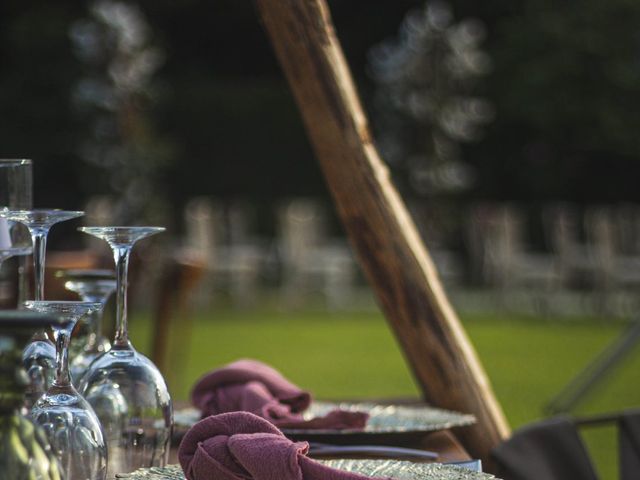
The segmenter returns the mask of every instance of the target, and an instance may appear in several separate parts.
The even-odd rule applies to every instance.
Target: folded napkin
[[[555,417],[528,425],[514,432],[511,438],[502,443],[492,451],[492,455],[498,467],[497,476],[510,480],[597,480],[597,476],[587,451],[574,425],[569,419],[561,417]]]
[[[244,359],[232,363],[204,375],[196,384],[191,395],[193,405],[201,411],[203,417],[227,412],[244,411],[253,413],[271,422],[281,428],[320,429],[363,429],[368,418],[367,413],[335,410],[322,417],[304,421],[302,414],[309,406],[312,399],[310,393],[302,390],[282,376],[277,370],[256,360]]]
[[[370,478],[362,475],[330,468],[305,456],[309,447],[306,442],[291,442],[271,423],[253,414],[246,412],[232,412],[208,417],[195,424],[185,435],[180,445],[178,453],[179,461],[187,480],[362,480]]]

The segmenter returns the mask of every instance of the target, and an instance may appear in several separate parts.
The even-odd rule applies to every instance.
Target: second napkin
[[[191,396],[193,405],[201,411],[203,417],[227,412],[244,411],[252,413],[266,419],[281,428],[298,429],[329,429],[333,430],[352,429],[363,429],[368,418],[367,413],[335,410],[322,417],[305,420],[302,414],[311,404],[312,398],[310,393],[293,384],[273,368],[259,361],[250,359],[242,359],[205,374],[194,386]]]

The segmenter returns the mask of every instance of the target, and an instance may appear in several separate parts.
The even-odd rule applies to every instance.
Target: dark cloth
[[[245,359],[234,362],[204,375],[194,386],[191,396],[193,405],[202,412],[202,417],[236,411],[246,411],[266,419],[281,428],[298,429],[328,429],[332,430],[355,429],[359,430],[364,427],[368,418],[368,413],[335,410],[322,417],[305,420],[302,414],[309,406],[312,400],[310,393],[301,389],[289,381],[276,370],[269,366],[256,360]]]
[[[597,480],[598,478],[587,451],[574,425],[569,419],[562,417],[557,417],[528,425],[514,432],[511,438],[507,440],[493,450],[492,456],[498,466],[498,476],[506,480]]]
[[[321,464],[307,457],[309,446],[306,442],[293,442],[286,438],[273,424],[262,418],[247,412],[234,412],[207,417],[196,424],[186,433],[179,447],[179,461],[187,480],[365,480],[369,478],[358,474],[334,469]]]
[[[627,412],[622,415],[619,424],[619,441],[620,463],[620,480],[636,480],[640,479],[640,411],[633,412]]]

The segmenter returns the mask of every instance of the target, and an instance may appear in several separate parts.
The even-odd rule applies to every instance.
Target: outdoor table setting
[[[32,208],[31,162],[27,160],[0,160],[0,259],[33,253],[34,299],[24,297],[29,293],[21,292],[16,310],[0,311],[0,384],[4,387],[0,400],[0,440],[11,478],[30,478],[78,480],[101,480],[106,478],[215,480],[236,479],[343,479],[380,478],[417,479],[482,479],[495,477],[481,472],[480,461],[473,461],[456,440],[451,428],[464,428],[475,423],[475,416],[426,406],[375,402],[331,402],[314,400],[311,393],[290,382],[276,369],[257,360],[241,359],[224,366],[216,366],[196,382],[191,392],[191,405],[181,405],[176,409],[162,374],[151,361],[134,348],[128,334],[127,297],[129,259],[135,243],[165,230],[155,226],[83,226],[78,231],[104,240],[111,248],[116,270],[72,270],[59,272],[68,290],[79,294],[81,301],[45,300],[44,280],[47,234],[56,223],[81,217],[84,212]],[[116,296],[116,327],[113,339],[104,338],[101,328],[104,306],[115,290]],[[31,244],[25,240],[23,225],[30,232]],[[16,368],[22,367],[28,375],[16,376]],[[24,444],[10,442],[19,437]]]
[[[326,451],[330,445],[340,447],[358,445],[398,447],[398,455],[401,448],[411,449],[422,448],[429,450],[438,450],[439,458],[445,457],[449,460],[467,460],[469,456],[455,439],[450,429],[473,424],[475,420],[473,416],[439,409],[416,403],[405,404],[406,400],[399,399],[397,404],[390,400],[381,400],[377,402],[365,401],[359,402],[353,401],[345,402],[313,401],[303,414],[303,418],[310,420],[336,410],[361,412],[369,415],[363,428],[324,429],[318,428],[282,428],[283,433],[293,440],[309,441],[312,446],[318,446],[315,453],[320,453],[321,445]],[[202,417],[200,410],[192,406],[178,403],[174,415],[174,442],[179,443],[186,431]],[[437,448],[428,448],[429,443],[439,445]],[[418,450],[408,450],[407,454]],[[433,461],[433,455],[428,456]]]
[[[309,455],[315,458],[382,458],[387,457],[424,462],[462,462],[472,460],[448,429],[471,425],[476,421],[473,416],[434,408],[424,405],[404,405],[389,403],[316,401],[310,393],[293,384],[271,367],[255,360],[243,359],[221,367],[203,376],[194,386],[191,397],[192,406],[181,406],[175,410],[174,440],[178,445],[190,428],[209,415],[241,410],[253,413],[274,423],[285,436],[293,441],[309,442]]]
[[[4,257],[33,251],[34,299],[24,300],[24,292],[20,296],[19,308],[58,318],[60,322],[51,324],[51,334],[44,328],[37,329],[22,354],[22,363],[28,378],[23,404],[33,422],[42,429],[57,462],[56,473],[42,478],[84,479],[99,480],[141,467],[164,465],[167,459],[172,421],[172,405],[170,396],[162,375],[150,361],[134,349],[128,338],[127,319],[127,277],[130,252],[137,241],[163,231],[163,227],[128,226],[80,227],[81,231],[105,240],[113,250],[116,272],[68,272],[66,288],[81,294],[82,301],[44,300],[44,281],[47,234],[56,223],[83,216],[84,212],[32,208],[32,163],[28,160],[8,160],[0,162],[1,186],[0,212]],[[117,292],[116,334],[111,344],[101,337],[99,329],[101,312],[114,287]],[[22,459],[8,464],[17,470],[13,478],[22,478],[24,472],[35,472],[34,459]],[[85,321],[85,334],[74,340],[74,350],[69,350],[71,335],[77,323],[93,314],[92,318]],[[29,248],[21,243],[19,224],[28,229],[32,242]],[[20,458],[20,450],[15,449],[6,453]]]

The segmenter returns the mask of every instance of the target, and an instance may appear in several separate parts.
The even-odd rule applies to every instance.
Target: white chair
[[[329,309],[339,309],[347,305],[353,293],[353,284],[356,273],[355,263],[348,246],[344,240],[334,240],[327,237],[326,216],[322,206],[314,199],[298,198],[287,202],[278,209],[279,249],[282,271],[282,297],[285,304],[291,306],[297,306],[315,289],[322,293]]]
[[[245,234],[248,227],[248,223],[241,209],[225,208],[208,197],[198,197],[189,201],[185,209],[186,237],[186,244],[188,248],[201,253],[206,260],[207,273],[203,281],[199,297],[199,303],[210,303],[214,290],[219,287],[228,291],[235,306],[241,307],[253,304],[257,298],[260,269],[265,255],[264,250],[257,242],[251,242]]]

